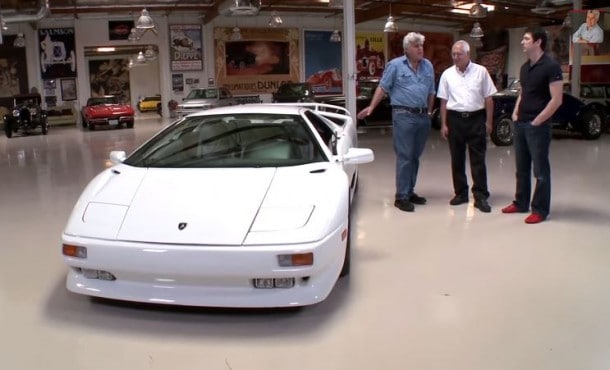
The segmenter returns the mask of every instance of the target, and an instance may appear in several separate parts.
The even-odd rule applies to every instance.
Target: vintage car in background
[[[189,114],[203,110],[224,106],[230,106],[238,104],[236,100],[228,89],[224,87],[210,87],[206,88],[193,88],[186,97],[182,99],[181,103],[177,105],[176,112],[180,118]]]
[[[122,128],[121,127],[133,128],[134,124],[134,111],[130,104],[121,103],[116,96],[106,95],[107,96],[92,97],[87,100],[87,104],[81,110],[82,126],[91,130],[95,130],[99,126]]]
[[[47,112],[41,108],[41,103],[42,99],[40,94],[25,94],[13,96],[12,109],[3,116],[5,134],[9,139],[16,133],[29,134],[36,130],[40,129],[42,134],[47,135],[49,126],[47,119]]]
[[[598,102],[591,102],[587,103],[565,91],[564,90],[562,103],[551,119],[551,124],[554,129],[581,133],[584,138],[588,140],[598,139],[606,129],[607,119],[605,108]],[[513,122],[511,116],[515,106],[516,100],[520,90],[520,84],[519,80],[515,80],[504,90],[493,95],[494,105],[494,118],[493,127],[490,137],[493,143],[499,146],[504,146],[511,145],[513,141]]]
[[[362,126],[374,124],[391,124],[392,120],[392,109],[388,95],[386,94],[370,116],[357,121],[358,126]],[[366,79],[357,81],[356,111],[360,111],[369,105],[379,82],[379,79]],[[345,96],[330,96],[328,97],[320,97],[317,101],[329,104],[336,105],[342,107],[346,107]]]
[[[333,88],[340,92],[343,85],[342,77],[340,70],[336,68],[332,68],[327,70],[319,71],[310,75],[307,79],[306,82],[310,84],[314,92],[317,93],[332,92]]]
[[[581,84],[580,93],[580,97],[582,101],[586,104],[599,104],[600,107],[603,107],[606,114],[606,131],[610,133],[610,84],[605,83],[588,83],[584,84]]]
[[[154,136],[128,156],[122,151],[111,151],[109,158],[114,165],[96,176],[84,190],[72,211],[62,236],[62,254],[68,268],[66,284],[68,290],[83,295],[130,301],[174,305],[240,307],[293,307],[315,304],[327,299],[339,277],[350,273],[350,207],[357,187],[358,165],[375,159],[371,149],[358,148],[355,124],[347,112],[335,113],[324,111],[324,105],[313,103],[287,104],[249,104],[203,110],[177,121]]]
[[[309,83],[305,82],[287,82],[280,85],[276,92],[272,93],[272,102],[276,103],[303,102],[314,102],[316,99],[316,95],[312,87]]]
[[[144,97],[138,101],[137,106],[137,107],[140,112],[155,111],[159,112],[161,108],[161,97],[160,95],[157,95],[153,96],[148,96]]]

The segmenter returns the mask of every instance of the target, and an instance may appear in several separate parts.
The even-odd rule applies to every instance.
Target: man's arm
[[[446,139],[448,137],[448,133],[449,129],[447,122],[447,100],[441,98],[440,101],[440,109],[441,129],[441,133],[442,137]]]
[[[517,122],[518,118],[520,102],[521,98],[521,94],[520,92],[515,103],[514,109],[512,114],[511,117],[513,121],[513,122]]]
[[[357,115],[357,119],[362,119],[370,115],[376,107],[381,101],[386,93],[380,85],[376,89],[372,99],[371,100],[370,105],[360,111]]]
[[[485,98],[486,123],[486,131],[488,135],[491,133],[492,129],[493,119],[494,106],[493,97],[489,96]]]
[[[551,96],[551,100],[547,104],[545,108],[532,120],[532,125],[537,126],[545,122],[552,117],[552,116],[562,103],[563,93],[563,81],[554,81],[549,84],[549,88]]]

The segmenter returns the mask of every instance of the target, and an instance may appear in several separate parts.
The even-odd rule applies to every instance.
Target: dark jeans
[[[430,130],[430,120],[426,114],[414,114],[400,108],[393,108],[392,114],[393,124],[393,138],[394,148],[396,155],[396,199],[404,199],[408,198],[413,194],[419,167],[419,159],[424,149]]]
[[[520,210],[525,211],[529,209],[531,199],[531,211],[537,213],[546,218],[550,211],[551,185],[551,175],[550,168],[549,153],[551,138],[551,126],[547,123],[537,126],[532,126],[530,121],[517,121],[514,126],[515,130],[514,143],[516,163],[516,191],[514,203]],[[533,174],[536,181],[533,197],[531,198],[531,185],[532,163],[533,165]]]
[[[485,121],[485,111],[481,111],[483,112],[471,117],[464,118],[450,112],[448,112],[447,116],[449,128],[448,139],[451,157],[451,161],[452,177],[455,195],[460,196],[464,198],[468,198],[468,185],[465,166],[466,160],[466,152],[467,148],[470,162],[471,174],[473,182],[472,191],[474,198],[484,200],[489,197],[485,159],[487,145]]]

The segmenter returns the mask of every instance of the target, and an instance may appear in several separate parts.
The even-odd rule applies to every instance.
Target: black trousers
[[[486,169],[485,158],[487,143],[487,137],[485,123],[486,118],[485,109],[472,114],[460,114],[459,112],[447,111],[447,119],[449,128],[448,139],[451,156],[451,161],[452,177],[455,195],[461,196],[467,199],[468,195],[468,183],[465,166],[466,160],[466,150],[468,149],[472,180],[473,181],[472,192],[475,199],[487,199],[489,195],[487,184],[487,173]]]

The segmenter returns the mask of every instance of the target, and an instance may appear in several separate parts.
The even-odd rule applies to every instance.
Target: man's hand
[[[370,106],[367,106],[367,107],[363,109],[359,112],[357,114],[357,118],[359,119],[363,119],[369,116],[372,112],[372,110]]]
[[[445,139],[449,138],[448,137],[448,135],[449,129],[447,124],[442,124],[441,127],[441,136]]]
[[[486,134],[489,135],[491,134],[492,130],[492,123],[490,122],[486,122]]]

